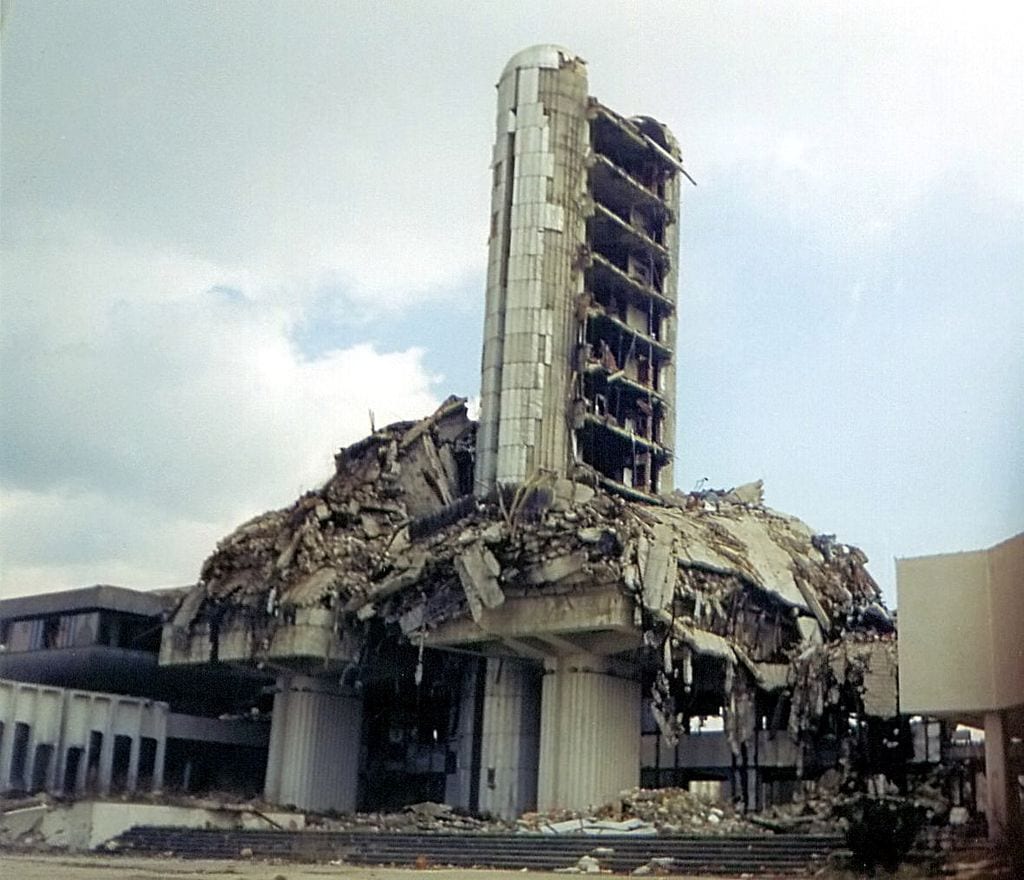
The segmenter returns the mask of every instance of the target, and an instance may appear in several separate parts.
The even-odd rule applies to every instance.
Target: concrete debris
[[[639,866],[632,871],[630,875],[637,876],[663,876],[675,873],[675,859],[671,857],[653,857],[645,864]]]
[[[564,868],[556,868],[554,873],[575,874],[593,874],[602,873],[599,860],[589,855],[585,855],[580,857],[575,865]]]
[[[636,836],[651,836],[663,833],[705,834],[714,836],[732,834],[765,834],[769,832],[736,813],[732,806],[712,804],[685,789],[679,788],[646,789],[635,788],[622,792],[618,799],[596,810],[590,815],[575,815],[567,811],[551,814],[527,813],[518,820],[519,831],[526,833],[591,835],[614,834]]]
[[[467,418],[464,400],[451,397],[426,419],[387,426],[337,454],[335,476],[288,508],[253,518],[223,540],[203,566],[200,584],[184,599],[171,620],[173,662],[204,662],[216,658],[272,662],[300,653],[283,631],[322,628],[345,645],[320,650],[356,663],[369,628],[381,621],[420,645],[439,628],[468,619],[485,638],[493,617],[515,599],[614,590],[633,598],[637,630],[654,665],[652,711],[669,742],[688,729],[690,717],[723,714],[735,755],[753,740],[756,696],[759,691],[791,699],[790,730],[812,730],[823,712],[857,692],[865,713],[888,713],[894,707],[894,670],[858,644],[891,638],[894,627],[860,550],[815,533],[799,520],[764,507],[761,480],[726,491],[679,492],[646,502],[607,491],[589,468],[579,465],[570,480],[540,470],[518,487],[501,487],[487,499],[471,495],[476,425]]]
[[[378,833],[476,833],[487,834],[507,832],[515,828],[514,824],[499,819],[471,816],[448,805],[431,802],[425,802],[409,806],[399,812],[388,813],[374,812],[349,814],[341,816],[310,818],[316,828],[326,831],[354,831]]]
[[[619,821],[607,819],[583,818],[574,818],[558,822],[549,822],[539,825],[537,829],[543,834],[561,835],[566,834],[580,834],[588,836],[617,835],[640,836],[653,836],[658,832],[653,824],[636,818],[628,819]]]
[[[854,714],[889,719],[898,715],[898,673],[896,640],[890,635],[875,635],[856,633],[831,643],[811,646],[793,661],[790,672],[792,703],[789,721],[789,730],[797,735],[806,730],[811,730],[829,705],[844,705]]]
[[[455,568],[464,591],[474,620],[480,621],[483,608],[498,608],[506,599],[498,580],[501,569],[493,554],[481,543],[473,543],[462,553],[454,558]]]

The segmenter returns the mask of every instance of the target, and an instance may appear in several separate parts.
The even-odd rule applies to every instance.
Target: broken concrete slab
[[[502,569],[493,554],[481,544],[472,544],[454,559],[455,568],[466,596],[473,619],[479,622],[483,608],[498,608],[506,599],[498,579]]]

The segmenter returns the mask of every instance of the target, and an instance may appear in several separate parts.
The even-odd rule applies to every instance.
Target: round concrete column
[[[581,654],[556,658],[546,663],[542,689],[540,753],[538,788],[538,810],[583,809],[609,801],[623,790],[637,785],[639,780],[641,703],[641,684],[635,675],[605,658]]]
[[[527,810],[535,809],[538,772],[538,747],[541,677],[537,666],[506,659],[492,658],[486,660],[481,738],[478,809],[512,820]]]
[[[325,679],[297,675],[280,677],[274,701],[264,794],[267,801],[281,805],[292,804],[302,809],[352,811],[356,808],[359,760],[362,724],[362,699],[336,686],[337,678]]]

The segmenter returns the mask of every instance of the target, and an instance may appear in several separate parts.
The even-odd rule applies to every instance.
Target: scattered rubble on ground
[[[635,788],[624,792],[613,802],[586,814],[570,811],[525,814],[517,822],[520,831],[550,834],[583,834],[596,836],[606,834],[627,834],[633,836],[644,836],[665,833],[724,835],[740,833],[749,834],[766,834],[771,832],[750,822],[748,818],[736,813],[731,805],[713,804],[681,788],[644,789]]]
[[[639,866],[630,873],[634,876],[663,876],[674,873],[674,869],[675,859],[668,857],[654,857],[644,864]]]
[[[399,832],[404,833],[422,832],[429,833],[492,833],[507,832],[515,829],[515,823],[495,818],[469,815],[448,805],[432,802],[425,802],[409,806],[398,812],[371,812],[315,817],[309,817],[309,827],[332,831],[353,831],[373,833]]]
[[[575,874],[593,874],[602,873],[599,860],[591,855],[583,855],[577,861],[575,865],[564,868],[556,868],[554,873]]]

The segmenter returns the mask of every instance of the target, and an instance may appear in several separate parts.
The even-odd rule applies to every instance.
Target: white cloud
[[[263,290],[237,286],[242,275],[152,247],[134,252],[87,229],[67,225],[53,241],[14,242],[5,254],[5,307],[17,316],[2,334],[5,484],[2,545],[4,590],[42,590],[117,579],[142,587],[192,579],[216,538],[256,512],[285,503],[330,475],[334,450],[368,433],[371,408],[378,424],[428,413],[437,401],[419,349],[384,353],[360,344],[310,362],[295,350],[288,336],[302,309]],[[232,287],[237,293],[217,292],[216,285]]]
[[[816,376],[833,347],[827,333],[863,334],[841,357],[839,377],[854,387],[892,343],[884,326],[898,323],[907,340],[937,334],[922,317],[937,310],[939,284],[967,248],[962,308],[989,316],[972,347],[991,356],[991,327],[1019,328],[1019,264],[1006,255],[1024,203],[1024,86],[1021,79],[1021,12],[1009,4],[622,2],[519,3],[507,16],[481,4],[379,4],[354,12],[350,4],[263,4],[256,19],[229,6],[98,2],[75,6],[41,0],[17,7],[5,33],[2,350],[3,462],[10,512],[3,532],[4,578],[43,588],[100,580],[152,584],[191,578],[214,539],[261,508],[284,503],[328,473],[334,448],[365,433],[372,407],[378,423],[428,412],[435,396],[420,353],[355,346],[311,362],[298,357],[288,340],[298,325],[320,344],[333,317],[383,322],[405,303],[444,298],[484,271],[495,81],[507,57],[532,42],[561,42],[588,59],[591,92],[618,110],[654,115],[672,126],[701,188],[684,192],[682,330],[696,339],[729,338],[730,350],[786,363],[750,394],[767,405],[755,434],[802,417],[799,441],[811,450],[829,446],[827,419],[804,417],[783,392],[793,375]],[[682,392],[703,392],[708,405],[682,410],[683,437],[722,436],[723,413],[752,405],[723,366],[721,389],[694,389],[695,373],[680,370]],[[757,471],[808,488],[793,511],[842,532],[842,501],[821,474],[778,472],[768,460]],[[842,465],[851,484],[870,485],[873,429],[856,434]],[[928,449],[926,419],[883,428],[907,450]],[[913,548],[921,517],[883,516],[887,529]],[[979,410],[1001,405],[991,388],[1011,380],[986,374],[974,397]],[[927,477],[901,467],[892,479],[930,501]],[[335,316],[317,300],[329,289],[348,297]],[[925,340],[918,358],[922,375],[931,375],[936,349]],[[966,512],[947,526],[978,541]],[[955,389],[979,357],[960,354]],[[747,478],[750,445],[738,452],[737,480]],[[849,318],[841,328],[820,319],[838,307]],[[904,375],[898,363],[877,380],[885,388]],[[122,544],[91,545],[97,533],[123,536]],[[685,446],[681,466],[709,467]],[[973,197],[950,202],[951,182]],[[41,543],[44,532],[74,540]],[[786,461],[786,436],[772,456]],[[982,492],[961,509],[986,505]],[[984,292],[1006,289],[1006,303]]]

